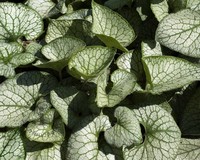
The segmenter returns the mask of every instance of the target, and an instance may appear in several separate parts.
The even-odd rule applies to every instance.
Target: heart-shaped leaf
[[[93,33],[95,33],[100,39],[102,41],[109,47],[114,47],[127,52],[127,50],[125,47],[131,44],[136,37],[133,29],[131,26],[122,16],[108,8],[98,4],[93,1],[92,2],[93,24],[92,29]]]
[[[142,134],[141,132],[139,123],[132,110],[129,109],[125,107],[118,107],[115,111],[114,115],[117,119],[117,123],[111,128],[105,131],[105,135],[104,133],[105,138],[108,143],[109,144],[118,148],[122,147],[123,146],[129,146],[133,144],[140,144],[142,141]]]
[[[111,80],[113,84],[112,88],[108,93],[106,92],[107,82],[107,72],[105,72],[100,76],[98,77],[97,88],[97,94],[96,99],[98,107],[113,107],[123,100],[127,95],[131,94],[136,83],[136,78],[130,73],[124,70],[121,70],[119,69],[114,72],[113,72],[111,76]]]
[[[78,123],[76,128],[74,130],[69,139],[67,150],[66,158],[68,159],[85,160],[91,160],[95,159],[108,160],[107,156],[101,151],[99,150],[98,145],[98,139],[100,132],[104,131],[111,127],[108,116],[102,115],[95,118],[92,116],[87,117]]]
[[[0,32],[1,30],[0,36],[0,40],[4,40],[15,41],[19,38],[23,37],[24,36],[27,40],[31,40],[35,39],[40,36],[43,30],[43,22],[41,17],[37,12],[22,4],[18,4],[6,2],[4,3],[0,3]]]
[[[92,78],[97,76],[104,70],[109,66],[113,59],[116,51],[115,49],[101,46],[89,46],[84,49],[78,52],[74,55],[70,59],[68,64],[69,72],[76,77],[79,78],[87,79]]]
[[[177,125],[170,114],[168,112],[161,108],[157,105],[154,105],[150,106],[144,107],[137,109],[139,110],[134,110],[135,115],[140,123],[144,126],[145,131],[144,138],[144,142],[129,149],[127,148],[124,149],[124,159],[129,160],[135,159],[140,160],[148,159],[161,160],[165,160],[174,159],[178,150],[178,146],[180,142],[181,137],[181,133]]]
[[[40,96],[48,94],[55,86],[57,82],[57,81],[54,77],[43,72],[30,71],[30,72],[19,74],[12,78],[7,80],[2,83],[1,82],[0,93],[0,127],[4,127],[6,126],[11,127],[15,127],[20,126],[28,121],[32,112],[30,108],[32,107],[32,106]]]
[[[163,45],[171,49],[181,53],[188,56],[200,58],[200,45],[199,47],[200,39],[199,33],[200,27],[200,13],[187,9],[178,12],[174,14],[170,14],[166,17],[161,22],[158,27],[156,33],[156,39]]]

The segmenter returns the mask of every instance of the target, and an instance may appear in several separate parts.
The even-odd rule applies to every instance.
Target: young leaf
[[[144,67],[148,84],[147,83],[146,89],[155,94],[159,94],[162,92],[182,87],[187,84],[189,84],[200,79],[200,67],[183,59],[177,58],[178,57],[166,56],[151,56],[149,57],[144,57],[143,60]]]
[[[69,61],[68,66],[69,72],[73,75],[78,78],[87,79],[92,78],[97,76],[105,69],[109,66],[113,59],[116,51],[116,49],[100,46],[89,46],[84,49],[78,52],[74,55],[73,55]]]
[[[18,159],[24,159],[25,157],[25,153],[23,143],[21,139],[19,130],[15,130],[10,130],[6,132],[0,132],[0,158],[1,160]]]
[[[42,0],[38,1],[34,0],[28,0],[26,3],[27,5],[36,11],[41,15],[41,17],[45,18],[48,17],[48,14],[50,11],[55,5],[54,1],[53,3],[52,0]]]
[[[144,141],[142,144],[138,145],[135,146],[130,149],[126,148],[124,150],[124,159],[129,160],[133,159],[142,160],[146,159],[163,160],[174,159],[176,155],[178,148],[179,142],[180,144],[181,135],[180,131],[172,116],[166,111],[158,106],[159,105],[153,105],[145,107],[141,108],[137,109],[139,110],[134,110],[134,112],[139,122],[144,126],[145,130],[145,136]]]
[[[91,160],[95,159],[108,160],[107,156],[101,151],[99,150],[98,145],[98,139],[100,132],[104,131],[111,127],[108,116],[102,115],[95,118],[92,116],[87,117],[78,123],[74,131],[71,135],[69,139],[67,150],[66,158],[68,159],[75,160]]]
[[[184,109],[182,117],[180,122],[180,128],[182,132],[183,135],[199,135],[200,133],[200,116],[199,118],[200,110],[200,98],[199,100],[200,92],[200,88],[198,88],[195,93],[192,97],[187,104],[185,109]]]
[[[29,72],[16,75],[14,78],[10,79],[7,80],[2,83],[1,82],[0,93],[0,127],[4,127],[6,126],[11,127],[15,127],[20,126],[28,121],[31,113],[32,112],[30,108],[40,96],[48,94],[52,88],[54,88],[57,82],[55,78],[52,76],[42,72],[30,71]]]
[[[119,69],[112,73],[111,78],[112,83],[113,81],[113,86],[111,90],[107,93],[106,91],[107,83],[107,72],[104,73],[100,76],[99,76],[97,84],[97,94],[96,99],[98,107],[113,107],[123,100],[127,95],[131,94],[136,83],[136,78],[130,73],[124,70],[121,70]]]
[[[40,150],[38,150],[31,152],[27,152],[26,159],[24,160],[43,160],[47,159],[51,160],[49,159],[54,160],[61,160],[60,145],[58,144],[54,144],[52,147]]]
[[[63,121],[69,128],[73,128],[73,126],[77,124],[81,120],[82,116],[84,116],[88,114],[88,104],[87,99],[88,99],[87,95],[83,92],[79,91],[74,87],[59,87],[52,91],[51,91],[50,95],[51,99],[51,103],[61,116]]]
[[[0,36],[0,40],[4,40],[15,41],[19,38],[23,37],[24,35],[27,40],[32,40],[37,38],[38,37],[39,37],[43,30],[43,23],[42,19],[38,13],[32,9],[22,4],[18,4],[6,2],[4,3],[0,3],[0,32],[1,30]]]
[[[181,145],[180,143],[179,148],[176,159],[174,160],[195,160],[200,159],[200,139],[188,139],[182,138],[181,141]]]
[[[200,49],[199,45],[200,39],[199,35],[200,25],[200,13],[187,9],[178,12],[174,14],[171,14],[164,18],[160,23],[157,29],[156,34],[156,39],[163,45],[171,49],[181,53],[188,56],[200,58]]]
[[[51,20],[48,27],[47,33],[45,37],[46,42],[48,43],[57,38],[65,36],[73,36],[82,40],[88,45],[92,45],[99,44],[99,42],[97,38],[91,31],[92,24],[89,22],[85,20]]]
[[[92,5],[93,21],[92,30],[100,39],[102,41],[109,47],[114,47],[126,52],[127,52],[127,49],[125,47],[131,44],[136,37],[133,29],[127,21],[121,16],[117,13],[108,8],[98,4],[93,1],[92,0]]]
[[[107,130],[106,130],[104,135],[107,142],[109,144],[118,148],[122,147],[123,146],[129,146],[133,144],[140,144],[142,141],[142,134],[141,132],[139,123],[133,112],[129,109],[125,107],[118,107],[115,111],[114,115],[117,119],[117,123],[111,128]]]
[[[169,6],[168,5],[167,0],[160,0],[162,1],[158,0],[151,0],[151,9],[155,16],[159,22],[166,16],[168,15]]]
[[[74,37],[65,37],[67,36],[59,38],[58,38],[52,41],[43,47],[41,51],[42,51],[42,54],[50,61],[44,62],[40,61],[40,60],[35,63],[34,65],[41,68],[51,68],[59,72],[60,71],[66,66],[69,59],[72,55],[74,53],[84,48],[85,47],[85,43],[81,40]]]

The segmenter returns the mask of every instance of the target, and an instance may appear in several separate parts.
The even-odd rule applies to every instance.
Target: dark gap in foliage
[[[143,140],[142,143],[144,143],[146,134],[145,128],[141,123],[140,125],[141,131]]]
[[[0,133],[2,132],[6,132],[9,131],[9,128],[7,127],[3,127],[5,128],[0,128]]]

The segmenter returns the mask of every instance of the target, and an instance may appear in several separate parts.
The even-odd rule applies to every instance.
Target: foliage
[[[200,0],[194,0],[78,0],[28,0],[22,3],[10,2],[0,2],[0,141],[0,160],[6,160],[10,159],[17,160],[113,160],[195,160],[200,159],[200,102],[199,98],[200,92],[199,82],[200,74]]]

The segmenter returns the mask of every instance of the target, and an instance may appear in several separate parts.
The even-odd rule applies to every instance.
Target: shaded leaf
[[[133,144],[140,144],[142,141],[142,134],[141,132],[139,123],[134,114],[131,110],[125,107],[118,107],[115,111],[114,115],[117,119],[117,123],[111,128],[105,131],[105,138],[108,143],[108,144],[113,145],[118,148],[122,147],[123,146],[129,146]]]
[[[181,137],[181,133],[177,125],[170,114],[168,112],[161,108],[157,105],[153,105],[145,107],[141,108],[137,109],[139,110],[134,110],[134,112],[138,120],[144,127],[145,128],[144,141],[142,144],[134,146],[130,149],[126,148],[124,150],[124,159],[128,160],[135,159],[139,160],[150,159],[158,160],[162,159],[163,160],[174,159],[178,150],[178,148],[180,141]]]
[[[32,111],[31,110],[32,105],[36,102],[36,99],[43,95],[48,94],[52,88],[56,85],[57,81],[54,77],[43,72],[30,71],[30,72],[19,74],[14,77],[15,78],[9,79],[7,80],[2,83],[1,82],[0,93],[0,127],[6,127],[4,126],[13,127],[20,126],[25,123],[29,120],[29,117]]]
[[[108,8],[98,4],[93,1],[92,0],[93,18],[93,23],[92,30],[100,39],[102,41],[109,47],[114,47],[119,49],[123,51],[127,51],[127,49],[125,47],[131,44],[136,37],[133,29],[127,21],[121,16],[117,13]]]

